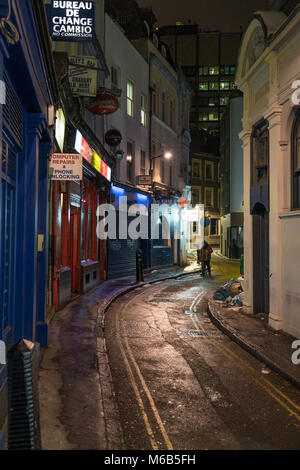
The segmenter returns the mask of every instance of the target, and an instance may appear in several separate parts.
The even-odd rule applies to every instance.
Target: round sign
[[[204,226],[204,227],[208,227],[210,224],[210,218],[206,217],[200,219],[200,224]]]
[[[181,197],[177,200],[177,204],[180,208],[184,208],[188,203],[188,202],[185,197]]]
[[[110,147],[114,147],[118,146],[121,142],[122,140],[122,136],[120,132],[118,130],[112,129],[113,130],[109,130],[105,135],[105,140],[106,144],[110,146]]]
[[[99,115],[104,115],[112,113],[118,109],[119,107],[119,103],[118,99],[111,94],[106,92],[97,95],[90,108],[88,109],[93,113]]]

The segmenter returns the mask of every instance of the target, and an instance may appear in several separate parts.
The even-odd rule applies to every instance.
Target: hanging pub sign
[[[97,92],[97,60],[95,57],[83,56],[69,56],[69,81],[71,89],[73,95],[84,96],[96,96]]]
[[[110,114],[117,110],[119,107],[119,102],[117,98],[110,93],[108,92],[103,92],[99,94],[98,94],[95,99],[90,108],[88,109],[93,113],[99,115],[105,115]]]
[[[105,133],[105,143],[111,147],[115,147],[119,145],[120,145],[121,141],[122,141],[122,137],[121,133],[117,130],[116,129],[112,129]]]
[[[70,41],[74,42],[91,40],[93,36],[95,17],[94,1],[61,1],[51,0],[51,4],[49,10],[49,18],[50,32],[51,36],[54,41]]]
[[[66,181],[82,181],[82,156],[79,154],[64,154],[58,153],[52,155],[51,158],[49,168],[49,176],[51,180]]]

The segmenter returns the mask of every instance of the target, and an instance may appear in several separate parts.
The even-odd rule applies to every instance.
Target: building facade
[[[102,105],[100,92],[103,88],[105,79],[110,73],[106,63],[103,49],[104,45],[104,1],[94,3],[93,37],[87,41],[66,40],[52,38],[52,48],[60,94],[60,100],[57,106],[55,134],[55,152],[62,156],[66,154],[80,154],[82,158],[82,179],[77,181],[58,180],[50,182],[49,246],[48,271],[48,288],[47,303],[49,313],[61,308],[75,296],[86,292],[107,278],[107,249],[105,240],[99,240],[96,231],[98,221],[97,210],[99,204],[108,202],[110,198],[110,185],[115,166],[115,158],[109,155],[104,146],[104,117],[96,111],[92,111],[99,100]],[[54,15],[51,10],[51,2],[46,1],[49,22]]]
[[[297,235],[300,229],[299,168],[299,132],[300,126],[299,103],[300,55],[299,51],[300,31],[300,4],[288,16],[283,12],[278,11],[260,12],[254,16],[244,36],[240,53],[237,75],[237,83],[244,95],[243,128],[240,136],[243,141],[244,165],[244,203],[245,217],[244,224],[245,282],[247,301],[255,313],[266,313],[269,317],[269,324],[275,329],[281,329],[299,338],[300,332],[299,299],[299,239]]]
[[[230,258],[239,259],[243,252],[243,200],[244,194],[243,189],[243,154],[242,143],[239,136],[242,129],[243,97],[236,97],[230,99],[229,103],[224,113],[221,123],[221,129],[220,142],[221,146],[220,177],[220,199],[221,221],[220,248],[222,254]]]
[[[0,339],[5,342],[7,353],[21,338],[47,345],[46,301],[47,265],[48,160],[53,144],[54,108],[58,95],[53,65],[49,55],[50,48],[49,39],[45,33],[47,22],[43,3],[23,0],[13,2],[11,12],[10,21],[14,26],[11,36],[0,35],[0,69],[1,91],[0,120],[1,143],[0,182]],[[7,365],[0,365],[0,429],[7,412]],[[9,6],[7,1],[0,1],[1,18],[8,17]]]

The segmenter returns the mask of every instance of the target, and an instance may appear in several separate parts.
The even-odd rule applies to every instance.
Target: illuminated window
[[[131,142],[127,142],[127,154],[126,158],[127,162],[127,181],[133,183],[134,175],[134,154],[133,145]]]
[[[208,112],[200,112],[198,115],[198,121],[208,121]]]
[[[211,66],[213,67],[209,67],[209,75],[218,75],[219,73],[219,67],[217,66]]]
[[[146,101],[146,95],[142,94],[141,97],[141,123],[145,128],[146,126],[147,118]]]
[[[208,91],[209,84],[207,83],[209,82],[199,82],[199,91]]]
[[[219,116],[218,112],[210,112],[209,115],[209,121],[217,121],[219,120]]]
[[[230,84],[230,89],[232,90],[236,90],[237,88],[237,86],[235,82],[233,81],[231,81]]]
[[[134,85],[129,79],[127,82],[127,114],[132,117],[134,116]]]
[[[208,75],[208,68],[207,66],[203,66],[199,68],[199,75],[201,75],[199,76]]]
[[[220,105],[223,106],[227,106],[229,102],[229,97],[227,96],[222,96],[224,97],[220,97]]]
[[[209,82],[209,90],[213,91],[215,90],[219,90],[219,82]]]
[[[229,90],[230,83],[228,82],[230,81],[223,81],[221,82],[220,83],[220,90]]]

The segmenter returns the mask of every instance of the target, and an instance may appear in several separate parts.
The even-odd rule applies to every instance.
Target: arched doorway
[[[252,212],[253,220],[253,308],[254,314],[262,313],[269,314],[269,282],[270,278],[269,267],[269,214],[264,205],[258,202],[255,205]]]

